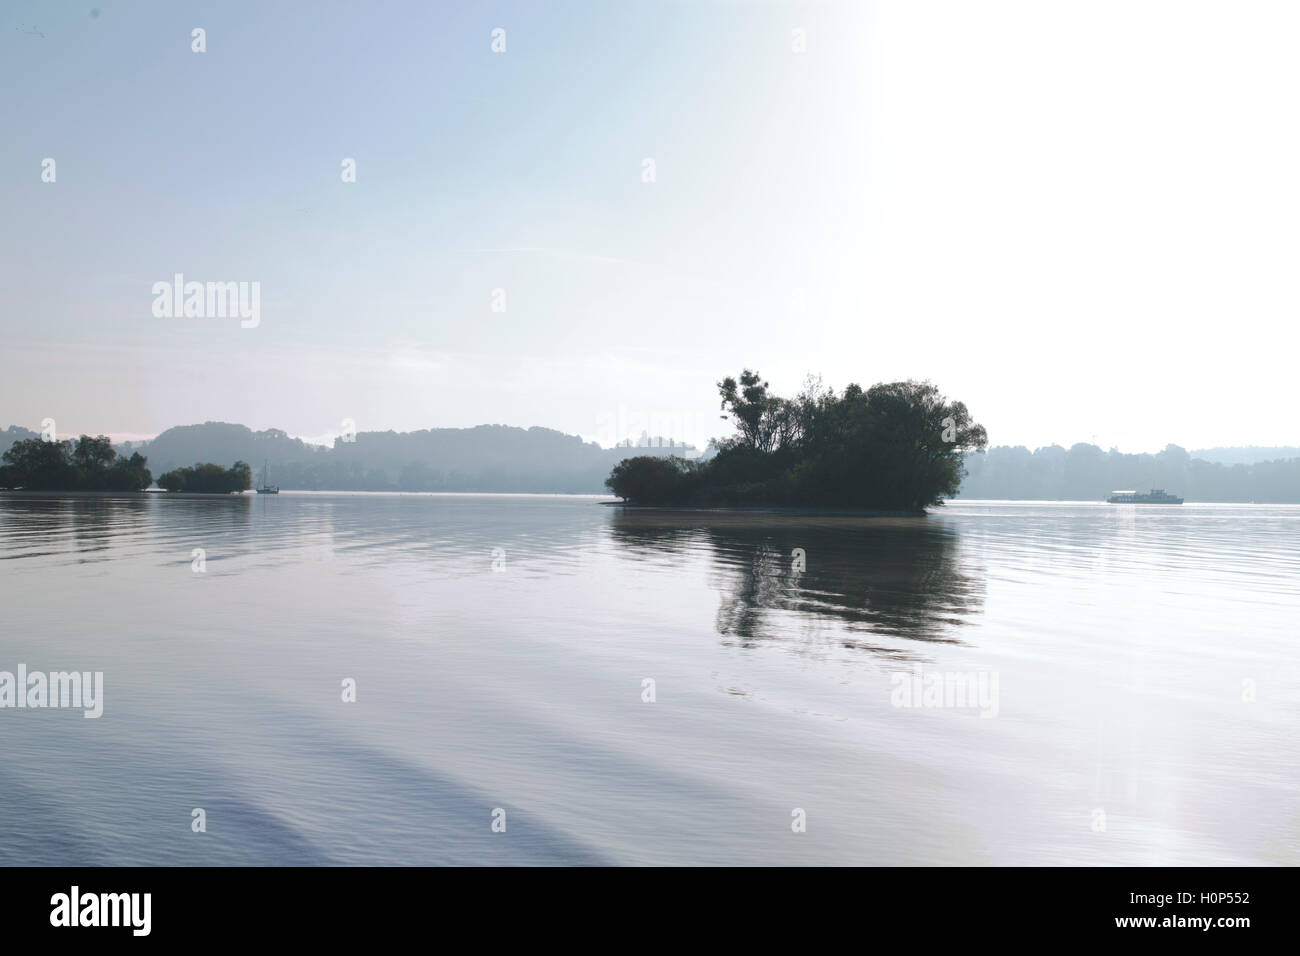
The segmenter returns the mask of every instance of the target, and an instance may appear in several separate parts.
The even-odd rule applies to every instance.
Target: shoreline
[[[767,514],[863,517],[927,517],[943,511],[941,505],[919,511],[893,511],[857,509],[779,506],[677,506],[636,504],[613,500],[596,500],[597,504],[634,511],[655,512]],[[120,499],[125,500],[154,499],[250,499],[260,497],[252,489],[238,494],[224,493],[172,492],[154,490],[137,492],[121,491],[49,491],[0,489],[0,499]],[[608,494],[571,492],[376,491],[352,489],[281,489],[281,493],[324,496],[482,497],[608,499]],[[1035,499],[969,498],[958,497],[944,500],[946,505],[1067,505],[1088,504],[1111,508],[1126,507],[1122,505],[1112,505],[1103,499]],[[1187,501],[1186,505],[1298,507],[1300,503],[1259,501],[1199,501]],[[1157,513],[1164,513],[1165,509],[1153,505]]]
[[[725,513],[791,515],[803,515],[825,517],[839,516],[850,517],[927,517],[930,513],[925,510],[916,511],[784,506],[699,506],[645,505],[614,501],[604,501],[600,505],[636,511],[671,513],[678,512],[701,513]]]
[[[38,499],[74,498],[87,499],[110,499],[147,500],[152,498],[169,499],[244,499],[252,496],[247,494],[150,491],[131,492],[127,491],[53,491],[21,490],[0,490],[0,497]]]

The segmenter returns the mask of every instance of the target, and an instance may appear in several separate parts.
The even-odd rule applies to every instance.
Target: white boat
[[[261,485],[256,490],[257,494],[278,494],[279,490],[278,486],[272,486],[268,484],[267,477],[267,464],[264,459],[263,477]]]
[[[1150,493],[1140,493],[1135,490],[1123,490],[1113,491],[1106,501],[1110,503],[1127,504],[1183,504],[1184,499],[1168,493],[1161,489],[1151,489]]]

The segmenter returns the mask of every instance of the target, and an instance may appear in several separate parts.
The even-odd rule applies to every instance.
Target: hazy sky
[[[6,1],[0,9],[0,251],[4,297],[0,424],[144,435],[172,425],[216,419],[322,437],[352,418],[360,431],[499,423],[549,426],[610,444],[644,428],[697,442],[724,432],[713,382],[750,365],[789,393],[812,371],[832,385],[927,377],[968,406],[996,444],[1098,443],[1131,451],[1233,444],[1300,444],[1293,398],[1300,307],[1300,3],[1121,2],[657,3],[143,3]],[[156,318],[152,286],[178,273],[193,281],[260,282],[260,325],[243,329],[238,318]],[[191,52],[193,28],[206,30],[206,53]],[[356,160],[356,183],[341,181],[344,159]],[[505,52],[492,52],[493,29],[505,29]],[[42,182],[44,159],[55,159],[55,182]]]

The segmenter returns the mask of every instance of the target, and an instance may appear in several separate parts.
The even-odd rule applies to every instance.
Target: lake
[[[921,519],[626,510],[581,497],[290,493],[222,499],[0,499],[0,670],[103,672],[102,717],[73,708],[0,707],[0,864],[1297,864],[1300,850],[1300,507],[1235,505],[1115,506],[1097,503],[953,502]]]

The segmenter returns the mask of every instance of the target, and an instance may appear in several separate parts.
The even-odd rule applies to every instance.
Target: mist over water
[[[0,708],[0,864],[449,863],[1235,864],[1300,862],[1300,667],[1294,650],[1300,611],[1300,506],[1192,505],[1171,508],[1019,502],[955,502],[920,519],[627,510],[569,497],[285,493],[224,499],[0,499],[0,669],[103,671],[104,716],[87,721],[78,710]],[[895,706],[898,677],[923,673],[996,675],[996,714],[968,706]],[[192,809],[206,810],[207,833],[191,832]],[[491,832],[493,809],[506,810],[507,832]],[[793,809],[807,813],[807,833],[791,832]],[[345,678],[356,680],[356,703],[340,700]]]

